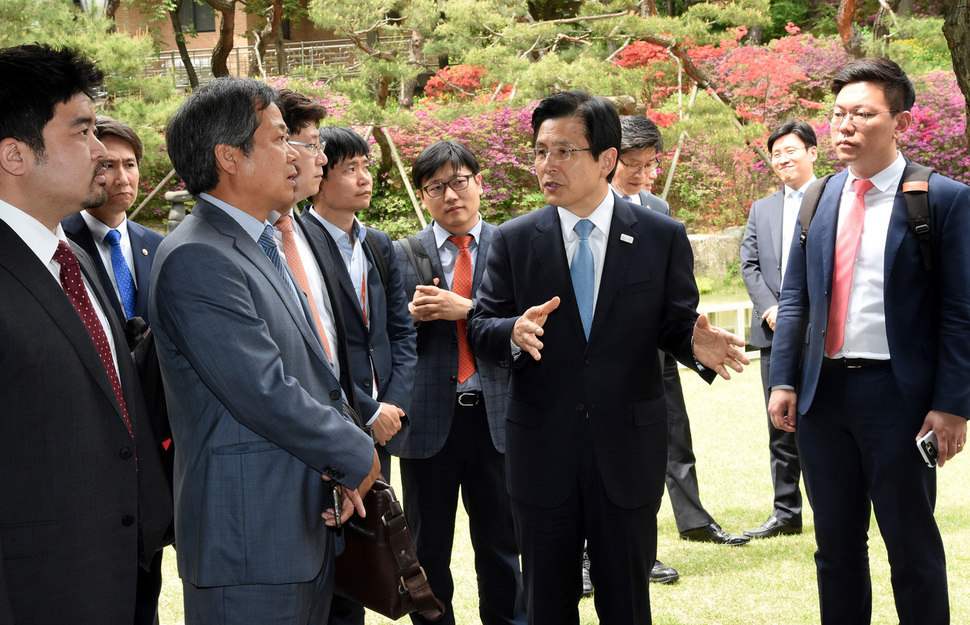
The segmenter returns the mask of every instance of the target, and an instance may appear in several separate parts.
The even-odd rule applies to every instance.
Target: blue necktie
[[[110,229],[103,239],[110,247],[111,264],[127,319],[135,316],[135,307],[136,291],[134,281],[124,256],[120,243],[121,235],[118,230]]]
[[[280,275],[291,294],[296,298],[299,306],[300,300],[290,279],[287,274],[274,237],[274,230],[273,226],[267,225],[257,241],[259,245],[270,260]]]
[[[593,257],[588,240],[594,225],[589,219],[581,219],[573,228],[579,237],[579,241],[573,255],[570,272],[585,335],[588,340],[593,315],[594,283],[595,278]]]

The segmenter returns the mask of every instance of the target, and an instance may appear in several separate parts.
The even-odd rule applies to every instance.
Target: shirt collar
[[[432,222],[432,228],[435,238],[436,246],[439,250],[444,245],[449,237],[454,235],[443,228],[436,222]],[[482,224],[483,220],[479,213],[479,218],[475,225],[471,230],[466,233],[472,235],[474,244],[479,243],[481,232],[483,227]]]
[[[92,235],[92,239],[103,244],[105,236],[112,229],[85,210],[82,210],[80,214]],[[127,240],[128,236],[127,227],[127,218],[122,220],[121,224],[116,228],[121,236],[121,240]]]
[[[238,223],[253,240],[257,241],[265,229],[266,223],[260,221],[251,215],[207,193],[200,193],[199,197],[206,200],[218,208],[222,210],[231,218]]]
[[[591,214],[586,218],[593,222],[594,226],[605,234],[609,234],[609,228],[614,210],[614,195],[610,189],[603,200]],[[562,207],[557,207],[564,238],[567,240],[577,236],[573,229],[578,222],[582,219],[573,213]]]
[[[795,189],[787,185],[784,186],[785,199],[787,200],[793,193],[798,192],[803,196],[809,185],[816,180],[816,177],[813,175],[806,183],[797,189]]]
[[[315,207],[311,205],[304,212],[308,214],[322,224],[332,237],[338,242],[344,240],[349,246],[350,235],[324,218],[315,211]],[[355,215],[351,232],[356,240],[362,243],[366,236],[366,230]]]
[[[45,266],[50,263],[60,241],[68,241],[60,224],[56,226],[55,231],[51,232],[46,226],[29,214],[0,199],[0,220],[4,221],[31,250]]]
[[[886,168],[873,176],[869,179],[879,192],[885,192],[895,188],[898,184],[902,176],[906,166],[906,162],[901,153],[897,151],[896,159]],[[852,182],[859,178],[852,173],[851,166],[848,169],[848,174],[845,188],[852,189]]]

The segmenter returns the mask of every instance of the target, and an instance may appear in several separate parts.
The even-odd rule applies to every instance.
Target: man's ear
[[[9,137],[0,141],[0,168],[10,175],[19,176],[23,175],[26,171],[27,167],[27,159],[34,160],[33,152],[21,141]]]
[[[232,175],[238,173],[238,160],[242,153],[240,148],[223,144],[217,144],[214,148],[214,155],[217,162],[217,166],[228,174]]]
[[[617,162],[618,154],[617,149],[611,147],[603,151],[599,156],[602,167],[601,172],[601,177],[605,179],[615,168]]]

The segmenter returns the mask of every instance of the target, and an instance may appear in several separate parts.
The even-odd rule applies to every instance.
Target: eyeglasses
[[[310,143],[288,140],[287,143],[292,146],[300,146],[310,148],[311,156],[315,158],[319,154],[324,151],[327,144],[326,140],[320,140],[316,143]]]
[[[884,111],[871,113],[863,111],[859,111],[854,113],[847,113],[839,111],[833,111],[830,118],[831,124],[836,127],[841,126],[844,118],[848,117],[848,121],[855,127],[861,127],[865,125],[869,118],[885,113],[894,114],[898,113],[898,110],[888,110]]]
[[[469,179],[473,177],[472,175],[457,175],[445,182],[433,183],[422,187],[423,192],[431,198],[441,197],[446,192],[446,186],[457,192],[467,188],[469,183]]]
[[[661,163],[659,159],[655,157],[652,162],[648,162],[640,165],[631,165],[621,159],[618,159],[621,164],[633,174],[636,174],[645,169],[647,174],[650,174],[656,171],[660,168]]]
[[[790,159],[793,158],[796,153],[800,150],[807,150],[807,147],[790,147],[780,152],[773,152],[770,157],[773,162],[781,160],[784,155]]]
[[[553,161],[558,162],[564,162],[569,160],[573,152],[591,151],[590,148],[574,148],[557,147],[553,148],[533,148],[527,150],[527,154],[532,156],[536,165],[543,163],[551,155]]]

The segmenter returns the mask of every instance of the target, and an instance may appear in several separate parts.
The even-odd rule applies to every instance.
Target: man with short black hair
[[[970,361],[968,285],[970,281],[970,187],[935,174],[927,181],[932,267],[925,267],[919,237],[909,226],[903,179],[907,161],[897,150],[897,141],[911,124],[915,90],[907,75],[891,59],[871,58],[855,62],[837,75],[832,84],[831,140],[837,157],[848,169],[827,181],[804,244],[793,240],[781,295],[773,342],[768,411],[775,426],[795,433],[815,523],[817,573],[822,624],[870,623],[872,598],[867,541],[872,511],[886,545],[898,618],[901,625],[942,625],[950,622],[944,546],[934,517],[937,472],[923,461],[915,441],[932,430],[938,439],[938,459],[941,467],[964,448],[970,409],[970,389],[965,380]]]
[[[539,185],[550,205],[501,225],[494,235],[474,317],[469,324],[469,343],[478,358],[512,366],[506,416],[508,486],[523,565],[528,622],[533,625],[578,622],[583,542],[587,541],[597,613],[603,623],[650,624],[649,575],[656,560],[656,516],[664,486],[667,437],[666,408],[658,349],[665,349],[709,380],[746,365],[742,340],[713,326],[695,311],[699,296],[692,275],[692,253],[684,227],[676,221],[621,200],[610,189],[621,139],[620,117],[610,102],[581,91],[567,91],[544,99],[533,112],[534,157]]]
[[[802,121],[789,120],[770,133],[766,143],[774,171],[784,184],[782,189],[753,203],[749,215],[740,254],[742,276],[753,306],[749,345],[760,348],[760,363],[766,408],[770,392],[768,384],[771,360],[771,348],[783,278],[787,267],[791,243],[799,221],[799,211],[804,192],[815,178],[814,165],[817,158],[817,140],[813,127]],[[802,499],[799,485],[801,472],[795,435],[774,427],[769,416],[768,423],[770,464],[774,496],[772,513],[760,527],[745,531],[745,535],[755,538],[768,538],[783,534],[799,534],[802,529]]]

